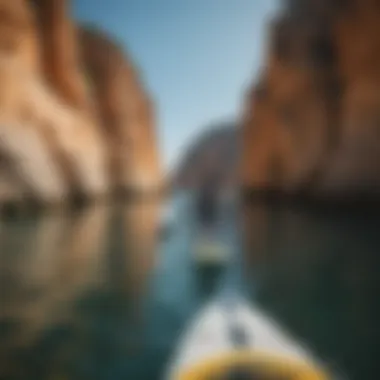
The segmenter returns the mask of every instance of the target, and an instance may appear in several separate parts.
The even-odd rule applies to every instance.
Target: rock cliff
[[[237,184],[238,144],[238,131],[235,125],[231,123],[224,124],[216,125],[211,126],[208,130],[200,135],[187,149],[174,175],[172,180],[174,187],[184,189],[193,189],[199,187],[206,181],[214,178],[218,187],[223,188],[231,187]]]
[[[38,38],[40,43],[42,62],[45,77],[48,82],[67,103],[82,109],[86,106],[89,100],[88,88],[86,86],[86,79],[83,73],[79,58],[80,48],[78,44],[76,27],[73,22],[68,16],[68,4],[67,0],[30,0],[33,11],[35,15]]]
[[[91,76],[90,68],[96,65],[97,56],[92,56],[88,52],[91,48],[82,39],[69,15],[67,1],[31,0],[0,0],[0,78],[2,85],[0,91],[0,202],[27,198],[31,198],[44,203],[57,202],[75,195],[91,198],[112,192],[118,182],[126,188],[138,185],[136,176],[130,173],[143,173],[149,178],[145,181],[149,186],[158,185],[159,172],[153,117],[150,103],[144,90],[140,84],[130,62],[122,54],[120,48],[116,48],[121,63],[131,75],[119,84],[119,91],[108,98],[99,97],[99,88],[112,86],[112,75]],[[109,156],[114,153],[114,147],[107,135],[121,133],[128,135],[133,131],[138,137],[120,140],[115,164],[125,169],[110,175],[109,170]],[[117,110],[114,123],[110,123],[103,112],[95,112],[109,106]],[[103,46],[96,46],[98,57],[107,56],[108,50]],[[125,102],[138,105],[125,108]]]
[[[268,50],[260,81],[251,88],[245,108],[243,135],[242,177],[244,186],[249,189],[273,190],[293,194],[301,193],[320,196],[380,193],[380,69],[380,36],[378,23],[380,19],[380,4],[374,0],[287,0],[282,12],[270,25]]]
[[[119,189],[123,189],[136,187],[142,189],[158,186],[160,179],[158,163],[158,155],[154,125],[154,111],[152,103],[146,92],[137,72],[130,58],[126,58],[118,44],[110,40],[99,30],[92,28],[82,28],[79,33],[82,49],[84,66],[89,80],[92,85],[98,117],[101,121],[102,131],[107,142],[107,164],[110,181]]]

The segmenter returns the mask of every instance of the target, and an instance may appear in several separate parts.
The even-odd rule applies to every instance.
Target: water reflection
[[[77,213],[61,212],[51,213],[38,218],[4,222],[0,226],[0,379],[18,378],[39,379],[56,376],[72,378],[105,378],[96,362],[101,357],[101,367],[108,369],[107,358],[118,359],[122,355],[129,354],[137,339],[133,336],[138,330],[141,303],[137,302],[144,292],[145,283],[155,264],[155,247],[157,235],[158,203],[145,201],[113,206],[100,205]],[[95,367],[97,373],[91,373]]]
[[[1,297],[3,301],[1,311],[2,320],[11,320],[21,326],[17,330],[17,335],[10,335],[10,343],[16,347],[32,344],[47,327],[70,319],[70,304],[75,296],[86,288],[93,281],[98,281],[99,256],[101,251],[101,244],[104,239],[105,210],[97,209],[72,218],[62,215],[49,215],[39,220],[24,221],[24,225],[15,224],[2,225],[3,235],[1,241],[1,269]]]
[[[347,211],[324,209],[295,208],[288,206],[269,207],[268,205],[247,203],[244,209],[246,252],[246,260],[249,264],[249,278],[255,280],[255,300],[274,314],[300,338],[315,349],[320,356],[330,364],[344,370],[353,379],[373,379],[380,369],[377,358],[380,353],[380,328],[378,323],[380,315],[380,305],[378,301],[378,292],[380,281],[378,277],[380,239],[379,232],[380,220],[377,214],[366,211]]]
[[[123,379],[127,378],[158,379],[167,365],[180,333],[202,304],[221,289],[239,278],[237,261],[226,268],[198,269],[192,260],[192,251],[199,229],[191,214],[191,197],[181,197],[173,202],[178,209],[174,231],[169,238],[159,241],[160,202],[154,201],[131,202],[127,204],[101,205],[78,212],[55,212],[36,218],[27,218],[0,222],[0,379]],[[380,313],[377,297],[380,281],[377,277],[380,258],[377,254],[380,246],[378,215],[344,213],[323,209],[311,209],[259,204],[243,204],[243,221],[245,288],[252,294],[252,300],[275,315],[277,319],[329,364],[337,365],[350,375],[350,379],[373,379],[378,367],[380,329],[377,323]],[[237,256],[241,244],[234,211],[229,207],[223,213],[218,239]]]

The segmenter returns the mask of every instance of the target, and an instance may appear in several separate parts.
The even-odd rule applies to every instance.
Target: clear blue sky
[[[139,66],[147,86],[155,101],[157,110],[160,145],[166,167],[173,167],[184,149],[199,132],[211,123],[235,118],[241,110],[243,94],[249,83],[257,74],[262,63],[266,39],[265,26],[269,16],[276,10],[277,0],[73,0],[73,13],[76,20],[94,23],[117,38]]]

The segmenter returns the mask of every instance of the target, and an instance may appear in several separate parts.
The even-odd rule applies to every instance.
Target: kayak
[[[220,299],[210,303],[199,313],[180,340],[178,348],[170,365],[165,379],[169,380],[214,379],[224,379],[223,374],[236,367],[247,368],[259,379],[272,379],[323,380],[331,378],[322,371],[322,367],[310,352],[293,338],[273,320],[257,308],[251,306],[243,299],[239,299],[229,311]],[[230,326],[231,316],[234,321],[245,334],[245,341],[244,346],[234,346],[234,342],[230,339]]]

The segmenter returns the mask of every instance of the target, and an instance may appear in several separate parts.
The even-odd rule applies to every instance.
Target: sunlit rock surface
[[[249,189],[274,190],[291,194],[304,193],[311,195],[355,195],[361,193],[378,193],[380,189],[380,137],[379,132],[380,93],[379,89],[380,38],[378,22],[380,18],[380,4],[371,0],[333,1],[299,0],[286,2],[283,11],[270,25],[268,50],[264,62],[260,80],[251,89],[244,109],[242,177],[244,186]]]
[[[174,187],[181,189],[194,189],[211,180],[215,181],[216,186],[225,188],[229,188],[237,184],[238,178],[237,174],[238,152],[238,137],[239,133],[236,127],[233,123],[220,123],[222,124],[212,126],[205,132],[198,136],[185,151],[181,161],[173,176],[172,181]]]
[[[48,82],[67,103],[82,108],[86,106],[89,100],[86,78],[82,74],[81,62],[79,60],[79,49],[76,30],[76,27],[68,15],[69,2],[66,0],[29,0],[35,15],[38,37],[41,44],[41,53],[44,76]]]
[[[94,91],[96,108],[102,124],[108,152],[108,171],[111,182],[119,189],[135,188],[140,189],[159,187],[161,179],[154,123],[154,110],[151,100],[145,90],[139,74],[129,58],[125,55],[120,47],[102,32],[96,29],[87,27],[80,30],[80,37],[86,74]]]
[[[142,89],[133,91],[129,88],[139,86],[134,77],[120,84],[122,95],[108,99],[99,98],[96,80],[86,69],[91,66],[90,58],[82,60],[86,47],[77,36],[76,27],[68,14],[69,2],[61,0],[54,2],[43,0],[0,0],[0,78],[1,82],[0,97],[0,202],[13,201],[28,198],[36,199],[42,203],[55,203],[77,195],[89,198],[101,196],[114,191],[120,182],[125,187],[136,185],[142,176],[148,189],[157,185],[159,171],[151,103]],[[134,131],[135,136],[119,140],[120,145],[116,151],[106,132],[119,129],[95,111],[107,106],[100,103],[108,100],[115,103],[112,107],[122,110],[123,130]],[[118,159],[117,164],[124,169],[112,175],[109,165],[109,158],[115,151]],[[119,103],[123,95],[128,98],[130,109]],[[113,80],[109,75],[101,83],[107,86],[106,80]],[[128,68],[129,62],[122,58],[122,64]],[[106,55],[105,51],[99,51],[100,55]]]

